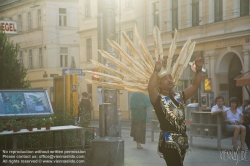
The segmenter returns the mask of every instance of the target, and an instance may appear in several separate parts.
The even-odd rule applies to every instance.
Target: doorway
[[[241,74],[242,68],[241,62],[239,58],[236,54],[234,54],[230,62],[228,70],[228,78],[229,94],[229,100],[232,97],[237,97],[238,101],[242,102],[242,87],[240,87],[236,86],[236,80],[234,80],[235,78]]]

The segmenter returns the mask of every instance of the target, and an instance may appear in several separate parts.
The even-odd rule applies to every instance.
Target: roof
[[[0,7],[3,7],[16,2],[21,0],[0,0]]]

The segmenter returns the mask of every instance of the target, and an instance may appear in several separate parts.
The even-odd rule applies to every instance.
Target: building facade
[[[204,57],[206,73],[204,73],[204,78],[210,78],[211,84],[211,91],[206,93],[213,92],[214,96],[220,95],[224,96],[226,105],[231,97],[236,97],[241,101],[250,97],[244,87],[237,87],[234,79],[241,74],[250,70],[250,4],[249,0],[165,0],[148,0],[146,4],[147,17],[146,22],[146,29],[147,45],[153,54],[154,47],[152,35],[152,30],[155,25],[159,27],[162,33],[164,55],[168,55],[168,49],[171,43],[175,27],[178,31],[177,45],[182,46],[187,39],[190,38],[194,41],[196,41],[196,45],[194,55],[191,60],[195,60],[195,55],[199,54]],[[191,82],[193,78],[193,74],[188,67],[184,72],[178,86],[181,90],[186,88]],[[199,93],[192,99],[200,98],[198,94],[206,92],[203,87],[204,83],[203,80]],[[177,47],[175,53],[177,57],[181,47]]]
[[[83,0],[79,1],[80,11],[79,16],[79,21],[80,27],[79,31],[80,39],[80,67],[84,70],[90,70],[95,71],[99,70],[89,61],[92,59],[100,62],[102,58],[98,54],[98,23],[100,16],[98,10],[98,0]],[[145,0],[138,0],[134,1],[130,0],[115,0],[116,5],[115,15],[116,13],[115,20],[116,18],[115,32],[112,32],[117,43],[121,45],[123,49],[129,51],[124,41],[121,36],[123,31],[133,42],[137,47],[138,45],[134,36],[134,28],[136,24],[140,30],[142,36],[145,38],[145,8]],[[94,107],[93,118],[98,118],[99,114],[98,89],[96,85],[89,84],[83,79],[96,79],[87,73],[83,78],[80,84],[80,88],[82,92],[84,91],[88,92],[92,100],[93,106]],[[117,99],[118,105],[122,112],[122,118],[126,119],[130,119],[129,104],[129,100],[132,92],[123,91],[119,91]]]
[[[39,0],[35,1],[31,0],[25,0],[21,1],[15,0],[1,2],[0,7],[0,20],[13,20],[17,21],[18,29],[18,34],[13,35],[9,35],[10,40],[19,44],[20,48],[18,58],[28,70],[27,79],[30,80],[32,88],[42,88],[47,89],[51,100],[53,100],[53,77],[57,75],[62,75],[62,69],[72,68],[78,68],[80,64],[79,61],[79,36],[77,33],[79,26],[79,14],[78,0],[70,0],[72,1],[64,0]]]

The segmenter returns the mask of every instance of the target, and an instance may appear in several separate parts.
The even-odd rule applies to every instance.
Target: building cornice
[[[205,43],[218,41],[230,39],[241,37],[245,37],[250,36],[250,28],[249,30],[241,31],[230,33],[222,34],[206,37],[193,38],[193,39],[191,40],[196,41],[197,44],[201,44]],[[152,41],[151,43],[147,44],[148,49],[150,50],[154,50],[154,45]],[[186,41],[187,40],[182,40],[177,42],[177,47],[179,46],[183,46],[183,45]],[[170,47],[171,43],[166,44],[166,43],[163,42],[163,48],[165,48],[165,49]]]
[[[92,31],[96,32],[97,27],[93,27],[95,28],[84,29],[86,30],[80,30],[75,33],[78,33],[79,34],[87,32],[91,32]]]
[[[80,30],[76,32],[80,34],[82,33],[94,31],[98,30],[97,29],[97,27],[93,27],[93,28],[86,29],[84,30]],[[132,23],[136,23],[136,20],[128,20],[130,21],[121,22],[121,27],[123,24]],[[116,23],[116,29],[119,25],[119,23]]]

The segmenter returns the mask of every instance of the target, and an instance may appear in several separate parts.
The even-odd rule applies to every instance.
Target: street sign
[[[76,85],[72,85],[72,92],[76,92]]]
[[[69,74],[76,74],[80,76],[82,76],[83,75],[82,70],[83,69],[62,69],[62,75]]]

